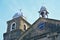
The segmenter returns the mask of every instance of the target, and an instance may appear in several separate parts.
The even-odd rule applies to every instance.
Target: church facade
[[[26,21],[23,17],[24,16],[20,14],[16,14],[14,15],[12,20],[7,21],[7,29],[6,33],[3,34],[4,39],[2,40],[60,40],[60,20],[58,20],[47,18],[45,16],[49,17],[48,16],[48,12],[45,7],[42,7],[40,11],[39,12],[41,16],[41,17],[38,18],[32,25]]]

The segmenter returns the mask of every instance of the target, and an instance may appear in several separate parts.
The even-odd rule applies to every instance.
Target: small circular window
[[[11,31],[16,29],[16,23],[14,21],[11,25]]]

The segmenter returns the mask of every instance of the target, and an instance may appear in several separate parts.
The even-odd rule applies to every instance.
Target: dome
[[[14,18],[16,18],[22,16],[24,15],[21,13],[16,13],[13,17]]]

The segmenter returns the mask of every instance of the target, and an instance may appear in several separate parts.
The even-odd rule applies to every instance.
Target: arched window
[[[26,25],[24,25],[24,30],[26,30]]]
[[[12,29],[15,29],[15,22],[12,26]]]
[[[16,23],[14,21],[11,25],[11,27],[10,31],[17,29],[16,28]]]

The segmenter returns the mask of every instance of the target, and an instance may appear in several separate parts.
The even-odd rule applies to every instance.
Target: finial
[[[24,16],[23,15],[22,9],[20,9],[21,16],[26,20],[26,17]]]
[[[21,14],[22,17],[23,15],[22,10],[21,8],[19,13]]]
[[[20,9],[20,13],[21,11],[23,9]]]

